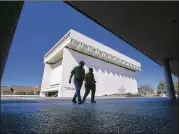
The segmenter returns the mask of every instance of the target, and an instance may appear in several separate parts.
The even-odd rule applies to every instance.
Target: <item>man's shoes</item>
[[[91,101],[91,103],[96,103],[96,101]]]
[[[76,100],[72,100],[73,103],[77,103]]]
[[[86,100],[82,100],[82,103],[86,102],[84,101]]]

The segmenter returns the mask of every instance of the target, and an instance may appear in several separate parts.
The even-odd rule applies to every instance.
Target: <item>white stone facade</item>
[[[71,84],[67,83],[69,82],[70,73],[73,68],[78,65],[79,61],[83,60],[85,63],[85,72],[87,73],[89,68],[93,67],[94,71],[94,75],[97,82],[96,85],[96,96],[108,95],[121,92],[130,93],[138,93],[137,86],[137,82],[135,78],[136,72],[141,69],[140,63],[112,49],[96,41],[77,32],[73,30],[71,30],[53,47],[48,51],[44,58],[44,72],[42,82],[42,86],[40,95],[45,97],[45,93],[49,92],[58,91],[58,97],[72,97],[75,92],[75,88],[73,83]],[[85,90],[83,85],[81,91],[81,95],[83,95]]]

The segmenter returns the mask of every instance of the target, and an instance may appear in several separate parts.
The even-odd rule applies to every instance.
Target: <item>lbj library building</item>
[[[41,88],[40,96],[48,96],[49,93],[54,93],[58,94],[58,97],[72,97],[75,92],[75,87],[73,83],[69,84],[69,79],[72,69],[77,66],[80,61],[84,61],[85,63],[84,69],[86,74],[88,72],[88,68],[93,68],[96,81],[97,81],[96,86],[96,96],[110,95],[116,93],[131,93],[136,94],[138,91],[136,77],[136,72],[141,70],[141,64],[138,62],[110,48],[84,35],[73,30],[71,30],[47,52],[44,57],[44,70]],[[84,83],[81,90],[81,95],[85,93]]]

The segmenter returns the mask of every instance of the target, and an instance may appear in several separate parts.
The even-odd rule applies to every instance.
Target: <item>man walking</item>
[[[96,82],[94,77],[93,70],[92,68],[89,68],[89,72],[86,74],[85,79],[85,91],[86,89],[82,102],[84,102],[90,91],[91,89],[91,103],[96,103],[96,101],[94,101],[95,94],[96,88],[96,83],[95,85]]]
[[[74,67],[74,68],[71,72],[71,77],[70,75],[69,83],[71,83],[71,80],[74,74],[74,83],[76,90],[76,91],[72,100],[73,103],[77,103],[76,100],[76,96],[78,99],[78,104],[82,104],[80,93],[81,88],[85,77],[85,72],[84,67],[83,69],[85,63],[83,62],[85,61],[80,61],[79,66]]]

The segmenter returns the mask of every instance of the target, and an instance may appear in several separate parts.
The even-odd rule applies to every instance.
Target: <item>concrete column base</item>
[[[40,95],[40,97],[45,97],[45,92],[44,94],[41,90]]]
[[[169,59],[163,59],[162,61],[164,76],[166,84],[167,95],[168,99],[173,100],[175,100],[176,99],[175,94],[173,83],[172,76],[171,75],[171,71],[169,63]]]

